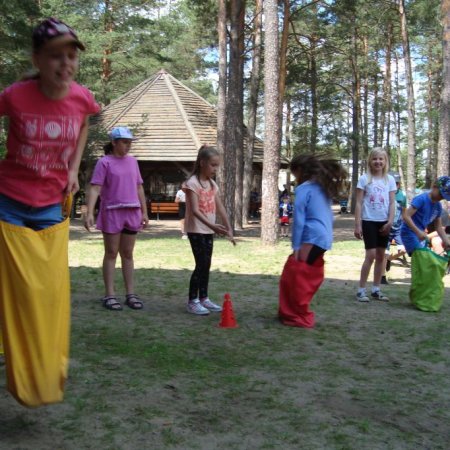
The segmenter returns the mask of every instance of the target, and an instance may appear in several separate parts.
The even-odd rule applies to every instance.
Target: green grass
[[[210,296],[220,302],[226,292],[231,294],[239,329],[223,329],[216,327],[221,316],[195,317],[185,313],[184,306],[193,260],[188,242],[175,238],[139,238],[135,253],[137,291],[145,301],[145,311],[110,312],[102,308],[98,300],[102,295],[101,265],[103,248],[100,236],[70,242],[70,257],[73,299],[72,318],[71,367],[64,403],[34,410],[23,409],[5,393],[0,394],[0,449],[357,449],[448,449],[450,414],[448,407],[450,398],[449,361],[450,324],[448,298],[439,314],[421,313],[408,306],[408,284],[389,286],[390,303],[357,304],[353,298],[362,253],[361,244],[353,241],[337,243],[327,257],[327,279],[313,302],[318,325],[312,330],[283,327],[276,319],[279,276],[289,250],[287,241],[275,247],[265,247],[256,239],[244,239],[234,248],[226,240],[216,239],[210,283]],[[117,269],[117,289],[123,294],[121,275]],[[4,383],[4,370],[0,369],[0,384]]]

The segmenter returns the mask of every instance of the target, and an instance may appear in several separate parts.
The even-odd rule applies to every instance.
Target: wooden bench
[[[160,202],[152,201],[150,205],[150,210],[151,214],[156,214],[157,218],[158,221],[159,219],[159,215],[162,214],[178,214],[179,208],[179,207],[178,203],[172,202]]]

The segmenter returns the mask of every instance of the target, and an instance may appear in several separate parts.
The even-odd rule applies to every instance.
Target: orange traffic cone
[[[238,325],[235,318],[231,299],[230,294],[226,293],[224,297],[224,301],[221,316],[221,320],[218,326],[224,328],[234,328],[238,327]]]

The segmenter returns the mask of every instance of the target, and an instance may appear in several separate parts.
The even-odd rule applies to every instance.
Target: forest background
[[[268,243],[276,242],[278,229],[276,217],[280,160],[285,161],[298,153],[328,153],[340,158],[349,170],[353,188],[364,167],[369,148],[382,145],[389,153],[393,170],[399,171],[410,198],[417,188],[429,187],[437,176],[449,173],[450,33],[450,0],[190,0],[145,1],[141,0],[24,0],[17,2],[1,0],[0,35],[0,90],[30,71],[30,38],[32,27],[43,17],[56,16],[75,28],[88,49],[82,55],[78,81],[91,89],[100,103],[106,105],[163,67],[218,108],[218,148],[225,160],[224,169],[219,175],[226,206],[237,228],[245,224],[251,183],[252,144],[256,135],[265,141],[262,194],[262,240]],[[6,122],[2,122],[0,129],[0,152],[4,154]]]

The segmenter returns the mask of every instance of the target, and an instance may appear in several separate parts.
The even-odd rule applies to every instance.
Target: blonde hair
[[[371,169],[372,171],[371,166],[370,164],[373,158],[380,155],[383,155],[386,163],[382,171],[382,177],[386,180],[387,180],[389,168],[389,157],[387,153],[383,148],[379,147],[374,147],[369,153],[367,161],[367,171],[368,183],[371,183],[373,175]]]

